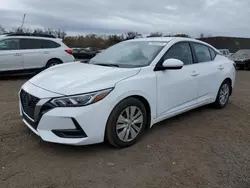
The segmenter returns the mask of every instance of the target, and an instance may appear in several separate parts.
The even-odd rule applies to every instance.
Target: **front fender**
[[[121,81],[116,84],[114,90],[110,93],[110,97],[114,99],[111,105],[114,107],[121,101],[128,97],[137,96],[143,97],[148,103],[150,107],[151,115],[151,125],[153,121],[157,116],[156,111],[157,113],[156,104],[157,97],[156,89],[157,85],[156,82],[156,78],[154,74],[142,74],[141,72],[134,76]]]

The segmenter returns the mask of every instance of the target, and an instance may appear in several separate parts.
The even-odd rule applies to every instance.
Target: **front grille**
[[[34,112],[36,104],[38,103],[40,99],[30,94],[23,90],[21,90],[20,94],[20,98],[22,106],[22,108],[25,113],[26,114],[32,119],[34,119]]]
[[[38,126],[38,123],[36,123],[32,121],[24,114],[23,115],[23,119],[31,126],[36,130]]]

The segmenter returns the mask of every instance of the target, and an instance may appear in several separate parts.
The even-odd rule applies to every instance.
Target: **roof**
[[[184,41],[182,40],[188,41],[192,41],[194,42],[205,43],[201,41],[193,38],[181,37],[147,37],[149,38],[145,38],[131,39],[130,42],[131,40],[136,41],[149,41],[164,42],[169,42],[173,40],[178,41]]]
[[[207,43],[203,41],[192,38],[182,37],[151,37],[147,38],[142,38],[127,40],[128,41],[144,41],[155,42],[153,41],[158,42],[167,42],[167,43],[173,40],[175,41],[173,42],[178,42],[185,41],[194,42],[204,44],[210,47],[216,51],[219,52],[218,49],[217,49],[213,46],[208,43]]]
[[[8,37],[17,36],[24,37],[22,36],[29,37],[39,37],[52,38],[56,38],[54,35],[42,34],[26,33],[10,33],[5,35],[6,37],[10,36]]]
[[[137,41],[157,41],[160,42],[158,41],[164,42],[168,42],[175,38],[176,37],[152,37],[148,38],[140,38],[132,39],[130,40]]]

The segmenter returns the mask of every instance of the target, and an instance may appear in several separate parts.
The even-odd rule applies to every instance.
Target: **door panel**
[[[19,50],[12,50],[10,51],[0,51],[0,71],[16,70],[20,70],[23,69],[23,56],[20,52]]]
[[[23,56],[19,49],[19,39],[6,39],[0,41],[0,71],[17,70],[23,69]]]
[[[24,58],[24,68],[27,69],[31,69],[40,68],[44,67],[44,66],[46,62],[46,56],[49,54],[46,54],[46,50],[42,48],[42,40],[40,39],[21,39],[20,42],[20,46],[22,54],[23,52]]]
[[[196,63],[195,65],[196,69],[200,74],[199,73],[198,86],[198,101],[199,105],[201,103],[211,102],[216,99],[215,98],[217,94],[220,76],[220,70],[218,61],[215,60],[217,59],[214,59],[216,55],[213,50],[209,47],[205,45],[202,44],[192,43],[193,50],[196,58]]]
[[[46,57],[45,50],[43,49],[37,49],[33,50],[22,50],[22,52],[24,55],[24,68],[27,69],[31,69],[40,68],[44,67],[45,63],[45,55]]]
[[[166,53],[163,57],[162,62],[166,61],[165,60],[173,58],[181,60],[185,64],[182,68],[178,70],[172,70],[158,71],[156,72],[157,82],[157,113],[158,117],[167,115],[167,114],[180,111],[187,108],[197,105],[197,99],[198,95],[197,91],[198,87],[198,82],[197,77],[199,74],[195,68],[195,66],[193,63],[193,59],[191,50],[190,46],[188,42],[180,42],[173,45]]]
[[[213,100],[216,96],[219,88],[218,89],[219,81],[219,74],[218,63],[215,61],[211,61],[209,62],[197,64],[197,71],[198,69],[200,73],[199,77],[198,90],[198,94],[199,100],[198,98],[198,103],[200,103]]]
[[[193,65],[188,65],[181,68],[183,69],[177,70],[172,70],[160,71],[156,72],[157,80],[157,111],[158,117],[177,111],[182,110],[189,107],[197,105],[197,95],[198,83],[197,76],[199,75],[191,75],[194,74],[194,69]]]

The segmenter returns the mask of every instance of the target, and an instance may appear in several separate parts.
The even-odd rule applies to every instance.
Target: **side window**
[[[38,39],[21,39],[20,46],[21,49],[41,49],[42,47],[42,41]]]
[[[19,39],[8,39],[0,41],[0,51],[5,50],[18,50],[19,48]]]
[[[213,49],[209,48],[209,49],[211,56],[212,60],[214,60],[216,56],[216,53]]]
[[[42,40],[42,48],[57,48],[61,46],[57,43],[53,41],[47,40]]]
[[[189,43],[185,42],[181,42],[183,43],[178,43],[173,45],[164,56],[163,58],[164,60],[172,58],[180,60],[185,64],[183,65],[188,65],[193,63],[192,56],[192,54]]]
[[[194,52],[197,58],[198,63],[203,62],[207,62],[212,60],[211,57],[209,50],[210,49],[206,46],[201,44],[195,43],[193,43]]]

